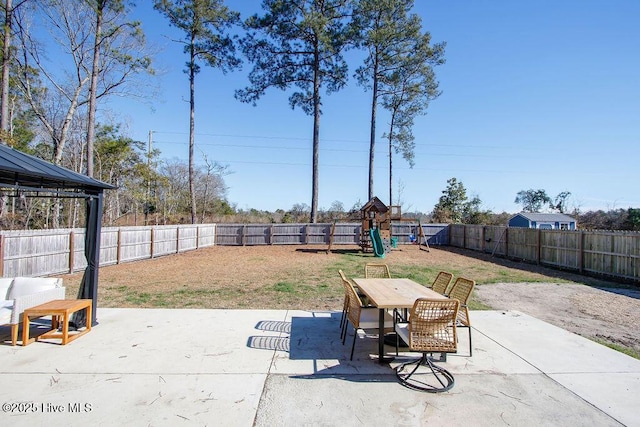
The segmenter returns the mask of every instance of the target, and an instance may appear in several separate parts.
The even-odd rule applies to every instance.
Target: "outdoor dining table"
[[[378,354],[379,362],[384,363],[394,359],[384,357],[384,312],[388,309],[408,309],[413,307],[415,301],[419,298],[442,299],[448,299],[448,298],[408,278],[352,278],[362,293],[366,295],[372,305],[379,309],[379,321]]]

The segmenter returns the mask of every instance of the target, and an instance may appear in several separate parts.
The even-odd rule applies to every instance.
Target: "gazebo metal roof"
[[[0,144],[0,187],[7,188],[13,188],[28,191],[52,191],[62,194],[73,193],[77,198],[86,195],[95,195],[106,189],[114,189],[114,186],[56,165],[4,145]]]

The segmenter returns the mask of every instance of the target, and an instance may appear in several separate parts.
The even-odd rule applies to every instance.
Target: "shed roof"
[[[93,194],[116,187],[46,161],[14,149],[0,143],[0,186],[5,187],[25,189],[36,191],[44,189],[53,189],[59,192],[67,191],[82,192]]]
[[[523,217],[531,221],[539,222],[543,221],[550,222],[576,222],[575,218],[565,214],[559,213],[538,213],[522,212],[515,215],[510,218],[511,219],[518,215]]]

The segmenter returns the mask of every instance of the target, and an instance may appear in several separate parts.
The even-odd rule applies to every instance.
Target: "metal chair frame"
[[[451,288],[448,297],[452,299],[457,299],[460,303],[460,308],[458,314],[456,323],[457,327],[468,328],[469,346],[469,357],[472,357],[472,340],[471,327],[468,306],[468,302],[475,286],[475,281],[461,277],[458,277]]]
[[[433,363],[430,353],[439,353],[444,354],[457,352],[457,343],[456,320],[460,303],[456,299],[441,300],[421,298],[415,302],[408,322],[398,322],[394,319],[396,335],[396,354],[398,354],[398,344],[400,337],[409,344],[409,351],[420,351],[423,355],[418,359],[400,364],[395,369],[396,376],[402,385],[411,389],[433,393],[449,391],[455,385],[455,379],[449,371]],[[421,366],[425,366],[430,369],[425,376],[417,371]],[[424,376],[428,379],[434,376],[438,383],[420,379]],[[411,365],[415,365],[409,372],[408,369]]]

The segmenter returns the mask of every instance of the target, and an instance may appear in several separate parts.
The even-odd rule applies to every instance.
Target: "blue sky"
[[[639,207],[640,157],[640,33],[640,1],[616,1],[432,1],[416,0],[415,12],[422,16],[424,29],[431,32],[433,42],[446,41],[446,64],[436,69],[442,95],[430,104],[427,115],[417,118],[414,130],[416,141],[414,169],[398,156],[394,157],[394,204],[399,196],[404,211],[430,212],[452,176],[463,183],[469,196],[479,196],[485,209],[514,213],[521,210],[514,200],[520,190],[543,189],[552,197],[563,191],[572,192],[568,207],[586,210]],[[290,209],[295,203],[311,204],[311,161],[312,117],[288,106],[288,92],[272,89],[254,107],[234,100],[233,91],[248,85],[249,64],[241,71],[226,75],[204,66],[196,81],[196,147],[197,163],[205,158],[226,164],[233,173],[225,177],[229,202],[241,209]],[[109,103],[132,137],[145,142],[153,130],[153,145],[167,158],[188,159],[189,104],[187,76],[183,72],[186,59],[181,46],[168,39],[182,37],[145,0],[135,10],[135,18],[141,20],[148,40],[164,50],[155,58],[161,95],[146,104],[114,99]],[[368,149],[370,94],[351,81],[347,88],[329,96],[324,95],[320,134],[319,208],[327,208],[338,200],[348,209],[358,201],[366,203],[368,191]],[[388,147],[381,137],[387,124],[387,114],[379,109],[375,178],[375,195],[388,204]],[[261,10],[259,0],[227,0],[228,7],[240,11],[244,17]],[[354,51],[347,55],[352,70],[358,67],[361,55]]]

